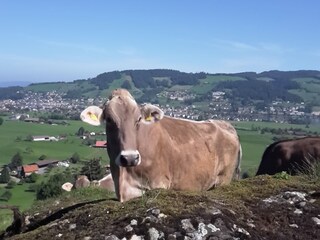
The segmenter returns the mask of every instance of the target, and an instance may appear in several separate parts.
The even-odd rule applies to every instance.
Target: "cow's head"
[[[108,142],[108,147],[112,148],[113,153],[115,151],[117,155],[114,162],[119,166],[127,167],[140,165],[141,157],[137,147],[137,133],[141,125],[154,123],[162,119],[164,115],[163,111],[157,107],[150,104],[138,105],[130,93],[126,90],[120,89],[114,91],[109,99],[102,108],[95,106],[90,106],[83,111],[80,116],[82,121],[86,122],[92,125],[98,126],[104,122],[106,123],[106,130]]]

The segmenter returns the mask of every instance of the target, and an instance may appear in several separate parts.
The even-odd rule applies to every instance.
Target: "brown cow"
[[[107,149],[110,160],[111,173],[114,181],[116,195],[121,202],[140,196],[147,190],[158,188],[181,190],[208,190],[216,186],[230,183],[234,175],[239,175],[241,154],[241,148],[237,134],[234,128],[228,122],[211,120],[199,122],[169,117],[164,115],[163,111],[156,106],[148,104],[139,106],[129,92],[123,89],[114,90],[112,95],[102,108],[94,106],[89,107],[81,113],[81,119],[86,122],[97,126],[106,121]]]
[[[275,174],[279,172],[285,171],[293,175],[297,174],[300,172],[308,171],[314,162],[320,159],[320,137],[306,137],[304,138],[296,139],[292,139],[275,142],[268,146],[264,152],[261,162],[256,175],[267,174],[271,175]]]
[[[88,187],[90,186],[90,181],[86,175],[79,175],[76,180],[74,186],[76,189]]]

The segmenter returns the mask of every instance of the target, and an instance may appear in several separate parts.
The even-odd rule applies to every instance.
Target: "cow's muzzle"
[[[121,151],[121,152],[119,155],[116,160],[116,164],[119,166],[126,167],[131,167],[139,165],[141,161],[140,155],[138,151],[136,150],[129,150],[125,151]]]

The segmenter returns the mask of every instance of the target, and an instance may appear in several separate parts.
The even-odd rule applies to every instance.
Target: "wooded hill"
[[[31,84],[26,87],[16,87],[0,88],[0,99],[5,99],[9,98],[14,99],[23,98],[27,91],[47,91],[54,90],[62,94],[66,98],[78,98],[82,97],[86,98],[106,97],[112,89],[120,87],[128,89],[133,93],[139,102],[157,102],[156,94],[165,91],[185,91],[188,93],[197,95],[195,101],[206,101],[213,91],[224,91],[228,97],[238,101],[247,102],[262,101],[268,103],[279,100],[299,103],[304,102],[312,106],[320,106],[320,71],[307,70],[293,71],[268,71],[259,73],[251,72],[245,72],[232,74],[220,73],[214,74],[201,72],[199,73],[186,73],[175,70],[161,69],[154,69],[152,70],[131,70],[107,72],[100,74],[93,78],[76,80],[69,82],[59,82],[37,83]]]

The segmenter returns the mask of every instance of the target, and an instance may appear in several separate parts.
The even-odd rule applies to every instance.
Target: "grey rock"
[[[195,231],[195,229],[193,225],[192,224],[190,219],[185,219],[181,220],[181,225],[182,229],[186,231],[186,233],[190,233]]]
[[[296,224],[289,224],[290,227],[294,228],[298,228],[298,225]]]
[[[69,230],[77,229],[76,228],[76,224],[70,224],[69,226]]]
[[[133,219],[132,219],[130,223],[131,226],[136,226],[138,224],[137,220]]]
[[[149,238],[150,240],[154,240],[163,239],[164,235],[163,233],[158,231],[158,230],[154,228],[150,228],[148,231]]]
[[[316,224],[318,227],[320,224],[320,219],[316,217],[312,217],[312,219]]]
[[[126,232],[130,232],[134,230],[133,229],[131,225],[127,225],[124,229]]]

